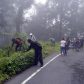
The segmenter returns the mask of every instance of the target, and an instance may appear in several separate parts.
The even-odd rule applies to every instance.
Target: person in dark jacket
[[[76,38],[75,46],[75,50],[78,51],[80,50],[80,42],[79,38]]]
[[[20,38],[13,38],[12,41],[12,48],[15,44],[15,51],[21,51],[23,40]]]
[[[26,50],[28,51],[32,49],[34,49],[35,53],[34,61],[34,65],[37,65],[39,61],[40,63],[41,68],[43,65],[42,50],[42,46],[37,42],[35,42],[30,39],[28,39],[28,43],[30,44],[29,48]]]
[[[69,50],[70,42],[69,36],[66,40],[66,50]]]
[[[83,38],[81,38],[80,41],[80,48],[83,48],[84,42]]]

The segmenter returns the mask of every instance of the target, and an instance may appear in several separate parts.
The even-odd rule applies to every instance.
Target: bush
[[[22,52],[16,52],[12,51],[10,52],[10,56],[8,57],[6,53],[7,53],[7,48],[3,50],[1,48],[0,51],[0,82],[6,79],[9,79],[10,77],[19,73],[32,66],[34,58],[33,54],[34,56],[34,53],[32,49],[30,52],[24,52],[26,53]],[[49,42],[41,42],[43,49],[43,56],[44,58],[50,54],[51,53],[55,51],[56,47],[55,47],[51,46]],[[57,47],[58,49],[59,47],[60,46]],[[58,45],[57,43],[56,45]]]
[[[2,82],[3,82],[7,79],[9,79],[9,76],[6,74],[4,74],[0,73],[0,84],[2,84]]]

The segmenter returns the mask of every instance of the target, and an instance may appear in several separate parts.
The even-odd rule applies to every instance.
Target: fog
[[[56,39],[57,42],[61,37],[66,35],[72,37],[76,36],[78,34],[84,35],[84,0],[1,0],[0,3],[0,45],[4,45],[5,44],[10,43],[11,38],[17,36],[17,34],[21,34],[19,33],[26,34],[28,36],[31,32],[40,40],[47,40],[52,37]]]

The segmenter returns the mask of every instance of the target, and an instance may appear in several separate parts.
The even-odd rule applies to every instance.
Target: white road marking
[[[60,54],[58,55],[53,58],[47,63],[42,67],[37,70],[35,71],[37,72],[35,72],[22,82],[21,84],[25,84],[31,79],[44,68],[54,60],[58,57],[60,56]]]

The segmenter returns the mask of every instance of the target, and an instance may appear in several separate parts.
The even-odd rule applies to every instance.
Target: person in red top
[[[13,38],[12,41],[12,49],[15,44],[15,51],[21,51],[22,46],[23,42],[24,41],[20,38]]]

